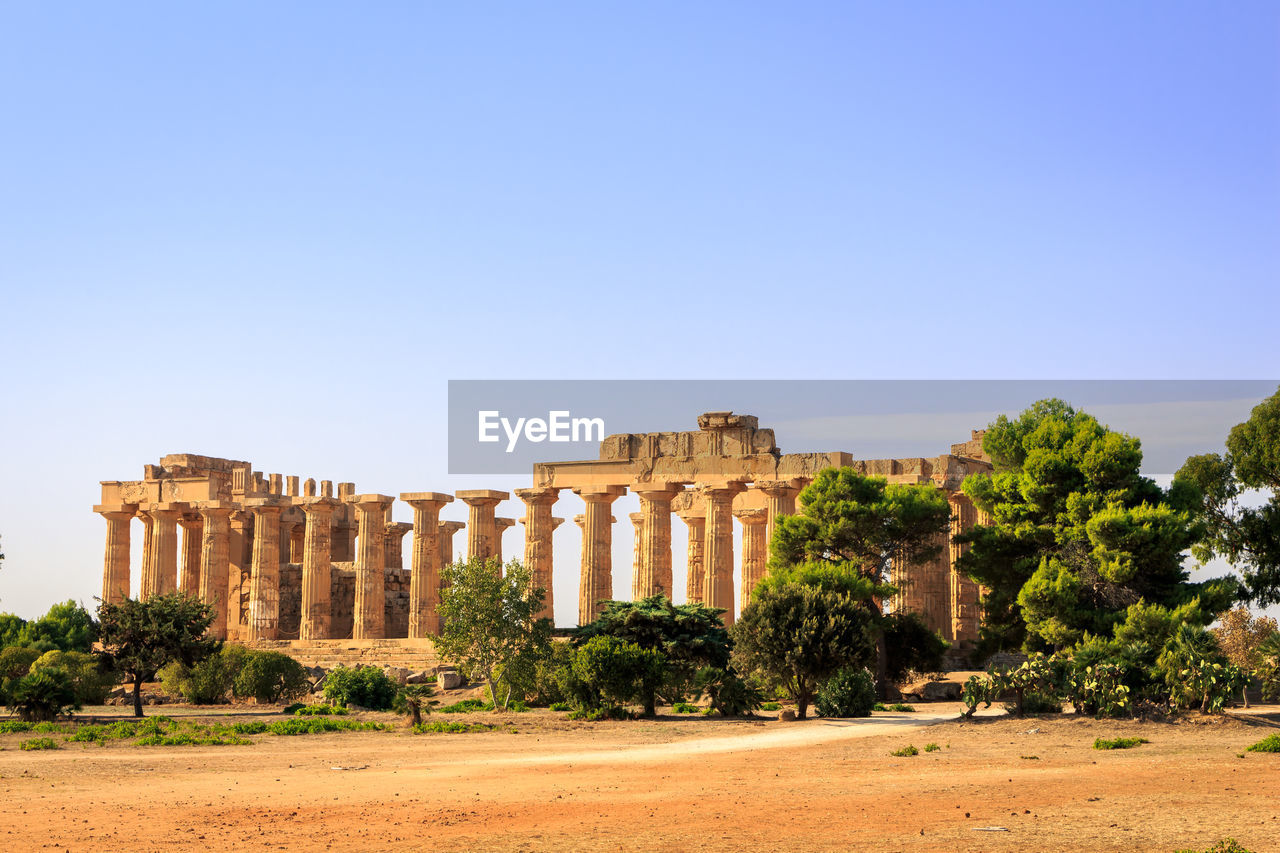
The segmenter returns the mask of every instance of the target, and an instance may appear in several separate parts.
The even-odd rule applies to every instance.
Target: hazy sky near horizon
[[[89,602],[100,590],[103,520],[91,512],[101,479],[133,479],[165,453],[189,452],[251,460],[262,470],[347,481],[380,493],[526,485],[448,477],[445,458],[446,380],[480,378],[1263,378],[1277,375],[1276,315],[1280,312],[1280,7],[1273,3],[734,3],[269,4],[0,5],[0,278],[4,323],[0,352],[0,608],[30,617],[69,597]]]

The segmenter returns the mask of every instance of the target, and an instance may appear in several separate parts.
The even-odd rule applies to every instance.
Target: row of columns
[[[245,500],[243,512],[230,502],[104,506],[94,507],[107,521],[103,601],[118,602],[128,596],[130,585],[130,521],[137,516],[144,522],[145,537],[140,598],[183,590],[216,607],[211,635],[226,638],[231,521],[252,514],[253,529],[246,639],[276,639],[280,623],[280,569],[282,548],[303,567],[299,637],[307,641],[331,636],[332,515],[341,501],[309,489],[305,497],[273,495]],[[689,528],[687,599],[725,610],[726,622],[733,621],[733,514],[744,524],[741,605],[746,606],[752,589],[765,572],[768,542],[775,515],[792,512],[801,481],[756,484],[767,495],[767,509],[732,510],[733,497],[746,487],[738,481],[699,489],[704,506],[679,513]],[[413,532],[409,619],[410,638],[439,633],[440,569],[453,561],[452,536],[464,526],[468,531],[468,555],[502,560],[501,532],[516,521],[495,517],[495,507],[511,495],[497,490],[458,491],[457,497],[469,507],[468,523],[439,520],[439,511],[454,497],[435,492],[405,493],[399,497],[414,508],[414,524],[397,528],[395,543],[411,528]],[[388,563],[388,521],[391,495],[347,495],[358,522],[352,639],[382,638],[385,634],[385,567]],[[659,483],[634,486],[641,508],[636,517],[634,597],[672,593],[671,502],[684,490],[684,483]],[[579,608],[580,623],[592,621],[612,594],[612,503],[627,491],[622,485],[573,489],[585,502],[585,512],[577,519],[583,530]],[[541,616],[553,615],[553,532],[564,520],[551,515],[560,489],[542,487],[515,490],[526,506],[524,560],[536,585],[546,590]],[[305,523],[282,523],[281,514],[290,506],[301,508]],[[185,530],[180,577],[176,533],[179,525]]]

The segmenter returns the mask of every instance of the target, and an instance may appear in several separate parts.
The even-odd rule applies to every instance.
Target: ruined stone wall
[[[347,638],[351,636],[354,618],[355,572],[354,562],[334,562],[331,571],[331,633],[334,638]],[[385,572],[385,622],[387,638],[408,637],[408,627],[411,572],[389,567]],[[302,592],[302,565],[297,563],[281,564],[279,593],[280,611],[280,639],[294,639],[299,636]]]

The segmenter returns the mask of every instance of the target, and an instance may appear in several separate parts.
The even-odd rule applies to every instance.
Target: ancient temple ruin
[[[392,495],[357,494],[353,483],[320,482],[257,472],[249,462],[176,453],[144,468],[143,480],[102,482],[102,503],[94,508],[107,522],[102,600],[106,602],[178,591],[197,596],[215,608],[214,636],[238,642],[421,639],[439,631],[440,567],[454,561],[454,535],[466,528],[466,555],[501,558],[501,532],[517,520],[497,516],[496,506],[512,497],[506,491],[410,492],[398,496],[415,510],[413,524],[392,522]],[[926,566],[894,566],[892,581],[902,589],[888,607],[920,613],[931,627],[962,648],[978,638],[980,589],[953,567],[963,548],[951,538],[977,522],[977,511],[958,488],[967,474],[991,470],[978,433],[935,458],[855,460],[846,452],[782,454],[770,429],[760,429],[754,416],[711,411],[699,416],[697,431],[610,435],[602,441],[598,459],[535,464],[532,487],[514,491],[524,505],[524,562],[547,593],[544,615],[552,616],[554,531],[565,520],[552,514],[562,492],[571,491],[582,499],[578,622],[590,622],[613,593],[612,504],[629,490],[638,497],[641,511],[630,516],[635,532],[632,597],[673,592],[672,516],[687,525],[688,545],[684,563],[687,599],[724,609],[727,623],[766,571],[767,545],[777,516],[794,512],[799,491],[824,468],[846,466],[899,483],[930,484],[946,493],[954,518],[938,558]],[[131,521],[143,523],[141,578],[131,579]],[[441,521],[440,509],[456,498],[469,506],[468,522]],[[741,554],[735,556],[734,518],[741,527]],[[406,570],[403,542],[412,531],[410,566]],[[735,565],[740,569],[740,584],[734,589]]]

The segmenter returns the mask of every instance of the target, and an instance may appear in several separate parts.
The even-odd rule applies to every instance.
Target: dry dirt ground
[[[66,743],[57,751],[26,752],[17,746],[33,734],[0,734],[0,851],[442,850],[886,851],[1170,851],[1189,846],[1201,850],[1229,835],[1253,851],[1280,851],[1280,754],[1238,753],[1280,727],[1280,708],[1258,708],[1250,718],[1197,718],[1177,723],[1102,722],[1072,717],[956,719],[957,704],[921,705],[917,714],[878,714],[869,720],[735,721],[668,717],[654,721],[571,723],[554,713],[452,715],[448,718],[503,723],[505,728],[485,733],[412,735],[405,730],[256,738],[252,746],[160,747]],[[1130,750],[1094,751],[1095,737],[1144,736],[1151,742]],[[912,758],[889,755],[909,743],[922,751]]]

